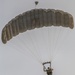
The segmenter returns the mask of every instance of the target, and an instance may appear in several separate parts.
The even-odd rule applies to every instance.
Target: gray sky
[[[31,40],[36,42],[32,42],[34,43],[34,46],[37,41],[39,45],[38,45],[40,50],[40,54],[43,61],[45,61],[47,57],[45,56],[47,55],[46,51],[48,44],[46,44],[43,42],[43,39],[38,40],[36,34],[38,34],[38,36],[41,36],[40,30],[41,29],[37,30],[38,29],[34,30],[30,32],[26,32],[24,37],[24,34],[20,34],[20,35],[13,39],[5,45],[3,44],[1,40],[0,41],[0,75],[25,75],[25,74],[29,75],[33,74],[31,75],[46,75],[43,71],[43,66],[39,63],[39,59],[35,57],[35,55],[38,56],[39,52],[37,55],[37,53],[33,47],[31,42],[30,43],[29,39],[25,39],[26,38],[30,35],[31,37],[32,38],[35,36],[31,34],[35,34],[36,38],[35,40]],[[69,30],[65,35],[63,33],[64,37],[66,34],[66,38],[65,39],[61,38],[57,46],[58,52],[57,50],[57,54],[54,58],[54,61],[52,63],[52,68],[54,69],[53,71],[53,75],[74,75],[75,73],[75,57],[74,59],[75,55],[75,27],[73,30]],[[36,0],[0,0],[0,11],[1,9],[0,14],[0,36],[1,34],[2,28],[13,18],[18,15],[28,10],[34,9],[35,7],[34,1]],[[68,12],[73,15],[74,19],[75,17],[75,9],[74,11],[75,1],[73,0],[38,0],[39,2],[38,6],[35,8],[43,8],[58,9]],[[28,46],[29,45],[31,49],[35,54],[36,55],[31,54],[31,52],[26,50],[28,49],[25,46],[25,44]],[[42,35],[43,37],[44,35],[44,40],[48,39],[47,38],[46,36],[45,38],[45,34],[47,35],[46,33]],[[23,40],[21,41],[18,42],[19,38],[21,39],[22,38]],[[24,43],[21,42],[24,40],[28,42]],[[45,29],[41,30],[42,31],[43,31],[48,28],[43,28]],[[44,42],[48,43],[46,42],[48,42],[48,40]],[[41,49],[41,45],[42,43],[42,47]],[[46,47],[43,46],[47,45],[46,46]],[[45,52],[46,54],[46,55],[44,54]],[[39,42],[40,40],[40,44]],[[38,49],[37,50],[38,52]]]

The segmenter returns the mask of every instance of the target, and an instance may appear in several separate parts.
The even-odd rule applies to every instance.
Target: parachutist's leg
[[[50,73],[47,73],[47,75],[52,75],[51,71]]]

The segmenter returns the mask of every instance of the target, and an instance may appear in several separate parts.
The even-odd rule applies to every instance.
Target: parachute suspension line
[[[50,38],[49,34],[51,34],[49,32],[50,28],[48,26],[47,30],[47,34],[48,38],[47,36],[48,41],[47,39],[48,46],[48,50],[47,48],[48,52],[48,56],[50,63],[51,61],[51,51],[50,47],[51,49]]]
[[[15,47],[17,46],[11,43],[12,46],[8,46],[11,48],[11,47],[16,49],[15,50],[24,55],[25,56],[26,51],[25,54],[23,50],[25,49],[21,48],[21,51],[19,47]],[[33,57],[33,56],[32,55],[32,57]],[[40,62],[39,61],[39,63],[40,63]]]
[[[48,31],[48,53],[50,53],[49,55],[50,61],[51,62],[51,52],[52,54],[51,49],[51,45],[50,38],[51,40],[49,29],[50,31],[49,27],[47,31]]]
[[[50,47],[49,45],[50,57],[49,56],[50,60],[51,61],[53,53],[54,41],[54,27],[52,30],[52,28],[48,30],[48,35],[49,41]],[[49,38],[49,36],[50,36],[50,37]]]
[[[50,55],[49,53],[50,57],[49,55],[50,61],[51,62],[53,61],[51,61],[53,54],[52,55],[53,51],[52,49],[54,46],[54,30],[49,27],[48,30],[48,39],[49,47],[49,51]]]
[[[15,50],[21,53],[25,56],[26,51],[24,51],[25,49],[23,47],[21,48],[21,51],[20,48],[16,47],[17,46],[11,43],[10,43],[12,46],[8,46],[16,49]],[[38,58],[36,58],[36,57],[34,58],[34,55],[31,54],[32,57],[35,59],[36,58],[37,59],[36,61],[39,62],[40,64],[42,64],[42,62],[38,60]],[[22,46],[20,45],[20,46]],[[16,43],[16,42],[15,42]],[[13,46],[13,47],[12,46]],[[27,50],[28,51],[28,50]],[[23,51],[24,51],[24,52]],[[24,52],[25,52],[25,53]],[[29,53],[29,52],[28,52]]]
[[[54,38],[56,38],[52,41],[54,42],[52,50],[53,51],[52,56],[51,62],[53,59],[53,58],[57,51],[56,50],[56,46],[57,48],[59,38],[62,30],[61,27],[59,30],[58,28],[54,30],[54,34],[55,34]],[[56,36],[57,34],[57,38]],[[57,32],[57,30],[58,30],[58,31]]]
[[[61,39],[60,37],[59,42],[56,44],[59,44],[58,47],[58,49],[55,48],[56,51],[55,52],[53,56],[52,62],[54,60],[58,53],[60,49],[59,49],[61,45],[61,44],[58,43],[62,42],[61,43],[65,40],[65,37],[67,37],[68,29],[65,28],[63,31],[63,27],[60,32],[60,34],[63,34],[59,36],[61,36]],[[65,36],[64,34],[65,32]]]
[[[48,45],[49,49],[50,53],[49,51],[50,55],[49,57],[50,59],[51,62],[55,51],[55,50],[57,43],[57,42],[59,38],[60,33],[61,29],[59,32],[56,30],[58,29],[54,27],[51,31],[51,29],[48,29],[48,43],[49,47]],[[58,34],[56,33],[58,32]],[[57,34],[57,38],[56,36]],[[51,32],[51,33],[50,34],[50,32]]]
[[[56,40],[55,38],[56,36],[55,37],[56,31],[55,33],[56,29],[54,26],[54,29],[52,31],[52,37],[51,41],[52,39],[52,44],[51,55],[51,60],[52,62],[52,57],[54,52],[54,48]]]
[[[37,56],[40,60],[42,62],[41,56],[40,56],[40,52],[39,52],[40,50],[38,50],[38,44],[37,44],[35,39],[33,40],[33,38],[31,36],[29,32],[28,35],[30,39],[32,41],[33,46],[35,49],[34,49],[34,52],[37,54]],[[34,36],[35,37],[35,36]],[[35,40],[35,41],[34,40]]]
[[[28,48],[26,50],[30,52],[28,53],[32,53],[30,54],[33,55],[38,61],[38,62],[42,64],[41,60],[37,57],[35,53],[28,47],[24,41],[24,40],[23,40],[19,37],[20,40],[24,46],[24,48]],[[23,50],[25,51],[25,49]],[[25,40],[25,41],[26,41],[27,40]]]
[[[49,56],[48,52],[49,54],[48,49],[46,46],[48,46],[47,43],[49,41],[45,41],[49,38],[45,37],[46,35],[44,37],[45,32],[47,35],[47,31],[46,28],[44,33],[44,30],[43,30],[40,32],[42,36],[41,35],[41,39],[43,43],[45,46],[43,47],[46,47],[46,51],[45,49],[46,53],[44,54],[47,54],[47,58],[49,58]],[[50,60],[44,60],[44,59],[41,55],[43,62],[46,62]],[[46,38],[46,39],[45,40],[45,38]],[[42,52],[43,52],[43,51],[42,50]]]
[[[19,47],[22,45],[20,41],[20,44],[17,39],[16,40],[16,42],[15,42],[14,41],[15,44],[12,43],[14,42],[12,40],[10,44],[12,46],[8,46],[11,48],[11,47],[17,51],[21,53],[25,56],[26,50],[24,54],[24,51],[25,50],[22,46],[21,49],[21,51]],[[14,45],[16,44],[17,41],[19,43],[16,45],[18,46]],[[39,63],[41,62],[39,61],[38,61]],[[32,57],[33,57],[33,56],[32,55]]]
[[[42,63],[43,63],[41,55],[41,52],[38,44],[36,40],[39,40],[36,38],[36,36],[34,32],[34,37],[37,39],[34,39],[36,43],[37,44],[35,44],[37,48],[35,49],[37,49],[37,53],[38,53],[40,60],[41,58]]]
[[[20,52],[25,55],[23,51],[22,53],[22,49],[21,51],[20,48],[16,47],[16,45],[12,43],[9,44],[12,45],[8,47],[12,48],[11,47],[15,49],[16,51]]]
[[[31,44],[34,44],[32,46],[36,49],[33,49],[33,50],[28,47],[30,52],[33,54],[34,54],[35,57],[39,59],[38,60],[42,63],[40,58],[38,57],[39,53],[38,55],[34,53],[38,53],[35,46],[33,41],[28,31],[27,35],[28,35],[27,39],[30,40]],[[24,38],[26,37],[24,36],[23,34]],[[26,41],[26,40],[25,39],[25,41]],[[32,41],[32,42],[31,43],[31,41]]]

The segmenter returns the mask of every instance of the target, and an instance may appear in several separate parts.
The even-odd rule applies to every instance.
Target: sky
[[[49,44],[48,45],[48,40],[46,36],[45,35],[49,34],[43,30],[46,30],[47,32],[47,28],[40,29],[36,29],[29,32],[28,30],[25,34],[20,34],[13,39],[8,42],[7,44],[3,44],[1,40],[1,33],[3,28],[11,19],[20,14],[22,14],[22,13],[32,9],[35,9],[35,0],[0,0],[0,31],[0,75],[26,75],[24,74],[31,75],[45,75],[47,74],[43,71],[43,67],[40,61],[41,58],[43,62],[44,61],[47,60],[46,58],[50,59],[47,57],[47,53],[50,54],[45,50],[47,49]],[[62,37],[60,40],[57,45],[57,53],[54,58],[54,61],[52,61],[53,75],[75,75],[75,44],[75,27],[74,29],[62,32],[65,37],[66,38]],[[68,12],[73,15],[74,19],[75,17],[75,9],[74,11],[75,1],[73,0],[36,0],[40,2],[39,3],[36,7],[36,8],[53,9],[57,9],[62,10],[66,12]],[[38,37],[36,36],[41,36],[42,32],[41,34],[40,31],[44,31],[42,36],[44,37]],[[39,48],[36,51],[36,41],[37,43]],[[32,49],[29,51],[26,49],[28,48]],[[28,39],[29,35],[32,38]],[[34,35],[36,39],[33,39]],[[45,40],[46,40],[45,43],[42,41]],[[29,41],[32,39],[32,42]],[[24,43],[23,40],[26,41]],[[51,51],[49,52],[53,52],[55,51]],[[24,39],[22,40],[19,39]],[[26,46],[27,44],[27,48]],[[33,44],[34,46],[32,46]],[[35,48],[33,47],[35,46]],[[40,58],[39,56],[40,54]],[[47,47],[44,47],[45,46]]]

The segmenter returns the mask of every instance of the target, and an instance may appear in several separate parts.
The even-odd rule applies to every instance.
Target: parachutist
[[[37,1],[35,1],[35,8],[36,10],[36,6],[37,6],[39,2]]]
[[[52,75],[53,68],[52,70],[51,66],[51,62],[47,62],[43,63],[43,68],[44,72],[48,73],[46,74],[48,75]],[[50,68],[49,66],[46,70],[45,64],[50,64]]]
[[[35,5],[36,5],[40,2],[37,1],[35,1]]]

